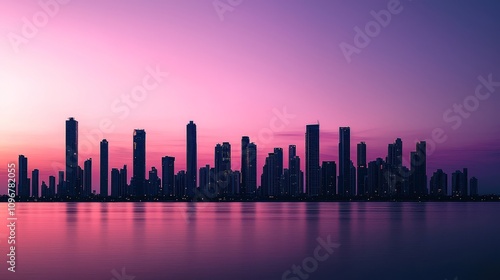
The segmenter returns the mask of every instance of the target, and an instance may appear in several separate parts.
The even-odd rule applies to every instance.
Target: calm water
[[[500,279],[500,203],[359,203],[30,203],[18,204],[16,273],[10,273],[4,260],[0,273],[0,279],[113,279],[117,280],[178,279],[282,279],[284,273],[295,265],[306,265],[309,272],[301,270],[302,278],[292,272],[283,279],[416,279]],[[2,226],[0,233],[1,253],[7,261],[7,240],[6,227]],[[319,245],[318,238],[340,245],[329,252]],[[7,204],[0,204],[0,218],[6,223]]]

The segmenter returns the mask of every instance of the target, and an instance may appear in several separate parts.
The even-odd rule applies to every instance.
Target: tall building
[[[321,195],[324,196],[330,197],[336,195],[337,190],[337,186],[336,182],[337,180],[336,169],[337,169],[335,161],[324,161],[322,162],[321,171]]]
[[[111,173],[111,197],[117,198],[120,197],[120,173],[118,169],[116,168],[112,168]]]
[[[187,196],[191,197],[194,196],[197,183],[197,145],[196,124],[191,120],[187,125],[187,159],[186,176],[186,180]]]
[[[28,159],[23,155],[19,155],[18,167],[19,169],[18,182],[18,186],[17,195],[23,197],[29,197],[30,195],[30,186],[28,182]]]
[[[274,175],[275,169],[275,154],[270,152],[266,158],[265,163],[263,167],[263,171],[261,175],[261,181],[260,194],[264,197],[270,197],[275,195]]]
[[[166,157],[162,157],[162,189],[163,195],[168,196],[174,196],[175,194],[175,157],[164,156]]]
[[[216,182],[215,189],[216,193],[223,193],[223,194],[227,193],[230,181],[229,175],[231,171],[231,145],[227,142],[223,142],[223,144],[217,144],[215,148],[215,170]]]
[[[246,176],[245,187],[246,191],[245,195],[254,196],[256,195],[257,185],[257,145],[252,142],[247,145],[246,152]]]
[[[463,171],[458,170],[453,173],[452,174],[452,195],[455,196],[467,196],[468,194],[468,172],[467,168],[464,168]]]
[[[462,195],[467,196],[469,195],[468,189],[469,189],[468,183],[469,184],[468,174],[468,170],[467,168],[463,168],[462,174],[463,174],[462,178],[461,187],[461,191],[460,191]]]
[[[180,170],[175,176],[175,196],[179,198],[186,196],[186,173],[184,170]]]
[[[239,171],[232,171],[230,177],[231,177],[231,181],[230,185],[231,187],[230,194],[234,195],[239,194],[240,194],[241,188],[241,172]]]
[[[300,159],[296,154],[296,145],[290,145],[289,148],[288,177],[289,175],[287,188],[288,192],[288,195],[293,196],[298,196],[303,193],[303,183],[300,182],[301,178]]]
[[[83,196],[88,197],[91,195],[92,191],[92,159],[90,158],[84,162],[84,167],[83,186]]]
[[[265,197],[275,196],[279,196],[283,194],[282,188],[281,187],[283,171],[283,152],[282,148],[275,148],[273,153],[269,153],[264,166],[263,167],[263,171],[261,179],[261,194]]]
[[[356,194],[356,167],[355,167],[353,162],[351,160],[350,162],[350,180],[351,192],[352,196],[355,196]]]
[[[306,147],[306,162],[305,166],[306,186],[306,192],[308,196],[318,196],[320,192],[320,172],[319,157],[320,153],[319,136],[319,124],[315,125],[306,125],[306,137],[305,141]]]
[[[470,196],[474,196],[472,197],[478,196],[478,179],[476,177],[472,177],[470,180]]]
[[[131,194],[131,193],[129,190],[127,182],[128,179],[127,174],[128,174],[127,169],[127,165],[124,165],[123,168],[121,168],[119,172],[120,176],[120,192],[119,192],[121,196],[127,196]]]
[[[135,129],[133,137],[133,168],[132,187],[136,196],[142,196],[146,195],[145,188],[146,180],[145,175],[146,177],[146,134],[145,130]]]
[[[210,165],[207,164],[206,166],[200,168],[199,171],[199,187],[200,191],[204,194],[208,194],[208,192],[210,189],[210,182],[211,178],[210,177]]]
[[[243,195],[247,194],[246,193],[246,185],[248,168],[247,151],[248,146],[250,142],[250,140],[248,136],[243,136],[241,142],[241,179],[242,181],[240,193]]]
[[[56,191],[55,176],[49,176],[49,190],[47,196],[50,197],[55,197],[56,195]]]
[[[39,196],[39,171],[38,169],[34,169],[32,172],[31,181],[32,187],[31,196],[35,198],[38,198]]]
[[[78,171],[78,123],[75,119],[71,117],[66,122],[66,183],[66,187],[67,195],[74,197],[79,196],[78,189],[77,181]]]
[[[367,166],[366,153],[366,143],[364,142],[360,142],[357,146],[357,194],[361,196],[364,196],[368,194],[366,187]]]
[[[401,138],[397,138],[393,144],[389,144],[388,147],[388,154],[387,163],[392,166],[399,168],[402,166],[402,154],[403,146]]]
[[[338,192],[340,196],[348,197],[355,195],[355,187],[351,185],[351,170],[350,147],[350,127],[340,127],[339,130],[339,177]]]
[[[108,141],[104,138],[100,143],[100,196],[105,197],[109,196],[108,195],[109,177],[108,171],[109,173],[109,158]]]
[[[274,195],[278,196],[283,195],[284,195],[284,186],[280,183],[282,183],[283,169],[284,168],[283,163],[283,149],[281,148],[274,148],[274,161],[275,159],[274,166]]]
[[[416,151],[411,153],[411,162],[410,195],[424,195],[428,193],[427,188],[426,162],[426,141],[421,141],[416,143]]]
[[[444,173],[442,169],[438,169],[431,177],[430,184],[430,195],[435,196],[447,196],[448,194],[448,174]]]
[[[296,158],[296,145],[289,145],[288,157],[289,163],[295,156]]]

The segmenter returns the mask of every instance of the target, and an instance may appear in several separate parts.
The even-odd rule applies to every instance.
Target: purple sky
[[[233,168],[239,169],[241,135],[248,135],[258,146],[259,175],[265,156],[274,147],[283,147],[287,157],[287,145],[296,143],[299,155],[303,158],[305,125],[319,121],[321,128],[321,160],[338,160],[338,126],[351,126],[353,162],[356,142],[367,142],[369,160],[387,156],[387,145],[399,137],[403,139],[405,159],[418,140],[431,139],[433,129],[442,128],[447,138],[428,156],[428,177],[437,168],[442,168],[450,175],[454,170],[468,167],[470,176],[479,177],[480,193],[500,193],[498,171],[500,167],[499,87],[488,97],[473,104],[479,75],[500,82],[500,22],[498,18],[500,3],[489,1],[474,3],[467,1],[355,1],[243,1],[221,15],[216,10],[212,1],[72,1],[66,4],[48,5],[54,11],[44,24],[44,10],[37,1],[9,1],[0,11],[0,136],[0,162],[5,165],[23,154],[29,158],[29,170],[39,168],[43,182],[62,168],[64,160],[64,121],[71,116],[79,120],[80,164],[87,158],[93,158],[94,189],[98,189],[98,143],[103,136],[110,142],[110,167],[132,166],[132,129],[143,128],[147,131],[147,168],[160,167],[160,158],[165,155],[176,156],[176,170],[185,169],[185,125],[193,119],[198,127],[198,166],[213,164],[214,145],[227,140],[232,144]],[[356,25],[364,30],[374,18],[370,11],[387,10],[389,6],[398,11],[358,52],[346,59],[340,47],[342,43],[355,46]],[[128,103],[124,101],[148,74],[148,66],[169,73],[139,101]],[[456,104],[463,104],[464,100],[470,101],[469,108],[478,106],[464,117],[452,111],[447,122],[442,116]],[[284,110],[295,116],[282,128],[280,122],[270,126],[278,111]],[[112,122],[112,130],[96,134],[103,119]],[[35,31],[29,29],[23,18],[33,23],[34,15],[38,23]],[[0,179],[6,182],[6,167],[0,170]],[[262,134],[274,129],[269,141]],[[228,5],[239,1],[220,0]],[[480,92],[485,95],[488,91],[484,86]]]

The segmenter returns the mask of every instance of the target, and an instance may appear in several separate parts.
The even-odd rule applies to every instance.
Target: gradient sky
[[[79,120],[80,164],[87,158],[93,158],[93,188],[98,190],[99,142],[102,136],[110,142],[110,167],[132,166],[132,133],[135,128],[144,128],[147,134],[147,169],[161,166],[161,156],[176,156],[176,170],[185,169],[185,129],[189,120],[194,120],[198,129],[198,167],[213,163],[214,146],[224,141],[232,143],[233,169],[239,169],[241,135],[248,135],[258,146],[259,176],[266,155],[275,147],[283,147],[287,156],[287,145],[295,144],[304,164],[304,136],[306,124],[321,122],[321,160],[338,160],[338,126],[351,126],[352,157],[355,162],[355,143],[366,141],[369,161],[387,155],[387,144],[402,137],[406,162],[417,141],[431,138],[432,129],[442,128],[448,138],[428,158],[428,177],[439,167],[450,175],[454,170],[468,167],[470,176],[479,177],[480,193],[500,193],[500,129],[499,125],[500,87],[455,129],[443,119],[443,113],[474,93],[480,75],[500,81],[500,26],[498,1],[401,1],[402,12],[392,16],[389,24],[348,63],[338,45],[344,42],[354,45],[355,25],[362,28],[373,19],[369,11],[385,9],[390,1],[306,1],[300,0],[244,1],[220,19],[211,0],[157,1],[72,1],[59,7],[58,12],[16,51],[9,40],[13,33],[22,35],[23,17],[33,22],[33,16],[43,10],[37,1],[7,1],[0,12],[0,153],[0,181],[6,181],[6,162],[16,162],[19,154],[28,156],[29,177],[32,169],[39,168],[44,182],[64,166],[64,122],[69,116]],[[113,110],[112,105],[142,82],[149,66],[169,72],[169,76],[125,117]],[[274,131],[271,142],[259,135],[268,128],[276,110],[285,109],[294,116],[282,131]],[[103,119],[110,119],[114,127],[112,131],[98,136],[94,133]]]

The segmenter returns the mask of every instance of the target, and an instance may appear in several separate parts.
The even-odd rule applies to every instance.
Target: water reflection
[[[457,276],[461,279],[493,279],[489,275],[499,275],[500,225],[495,222],[500,211],[500,204],[489,203],[343,203],[330,202],[326,203],[83,203],[57,203],[35,204],[22,208],[20,234],[23,269],[13,277],[0,270],[0,279],[112,279],[111,270],[126,267],[127,272],[139,279],[280,279],[282,273],[294,264],[299,264],[313,253],[319,236],[325,239],[331,234],[331,241],[342,244],[326,261],[321,263],[309,279],[443,279]],[[42,225],[50,220],[50,227]],[[482,271],[490,274],[473,274]]]

